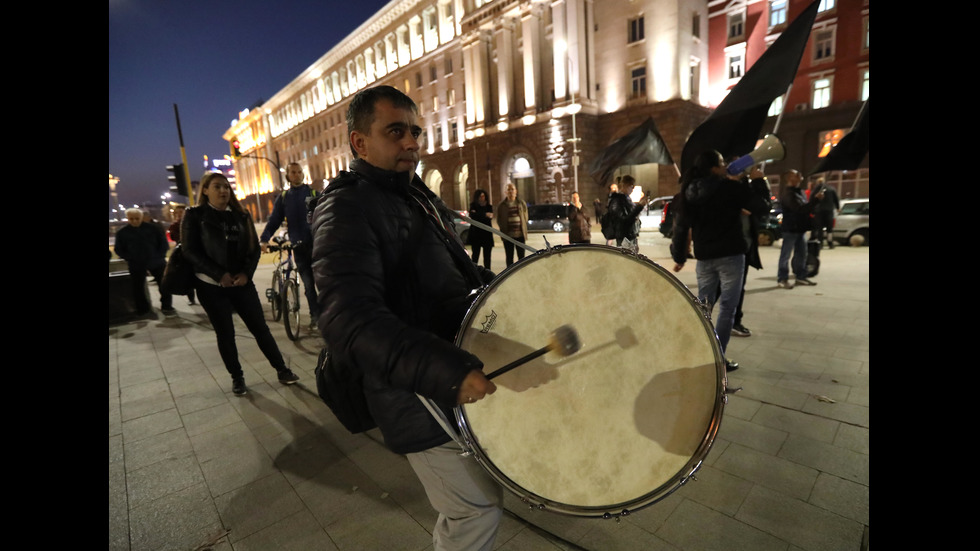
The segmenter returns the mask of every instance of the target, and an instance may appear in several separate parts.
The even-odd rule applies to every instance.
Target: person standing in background
[[[491,250],[494,244],[493,234],[486,230],[474,226],[469,229],[468,240],[472,250],[472,259],[474,263],[478,262],[481,249],[483,252],[483,265],[488,271],[491,267]],[[477,222],[489,226],[493,217],[493,207],[490,203],[486,192],[479,188],[474,195],[474,199],[469,208],[469,217]]]

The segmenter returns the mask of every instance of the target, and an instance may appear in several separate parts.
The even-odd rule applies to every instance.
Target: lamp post
[[[567,44],[564,40],[560,40],[556,45],[565,58],[567,87],[571,100],[570,104],[565,108],[565,112],[570,113],[572,118],[572,125],[573,137],[565,141],[573,143],[572,160],[574,184],[574,190],[577,194],[579,190],[578,170],[580,150],[577,148],[580,140],[577,136],[576,114],[581,110],[581,105],[576,102],[575,92],[572,86],[572,65],[570,56],[568,52]]]

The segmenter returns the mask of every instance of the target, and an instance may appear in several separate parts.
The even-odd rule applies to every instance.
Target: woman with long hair
[[[494,243],[493,234],[486,230],[473,226],[468,232],[468,241],[472,248],[472,259],[474,263],[478,262],[481,249],[483,252],[483,266],[487,269],[491,269],[491,250]],[[469,209],[469,217],[478,222],[490,226],[494,208],[490,203],[486,191],[479,189],[474,192],[474,198]]]
[[[181,227],[181,242],[185,256],[195,269],[195,286],[199,300],[215,331],[220,355],[233,381],[233,393],[239,396],[247,394],[242,367],[239,361],[232,312],[237,313],[255,338],[260,349],[277,372],[279,383],[292,384],[299,379],[286,365],[266,322],[257,291],[252,280],[261,253],[254,225],[248,212],[243,209],[231,189],[227,179],[222,173],[209,173],[201,181],[197,205],[186,211]]]

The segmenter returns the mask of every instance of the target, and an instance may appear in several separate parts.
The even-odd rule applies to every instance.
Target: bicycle
[[[266,290],[266,298],[270,301],[272,310],[273,320],[277,321],[282,318],[289,339],[295,341],[299,338],[300,326],[300,307],[299,276],[293,258],[294,245],[280,236],[275,236],[267,248],[271,251],[277,253],[276,268],[273,274],[271,287]]]

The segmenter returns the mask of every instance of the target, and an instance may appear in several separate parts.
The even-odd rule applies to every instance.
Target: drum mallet
[[[550,351],[554,351],[561,357],[569,356],[575,353],[580,349],[581,345],[577,332],[571,325],[563,325],[552,332],[548,345],[516,360],[490,373],[486,378],[492,379],[543,355]]]

